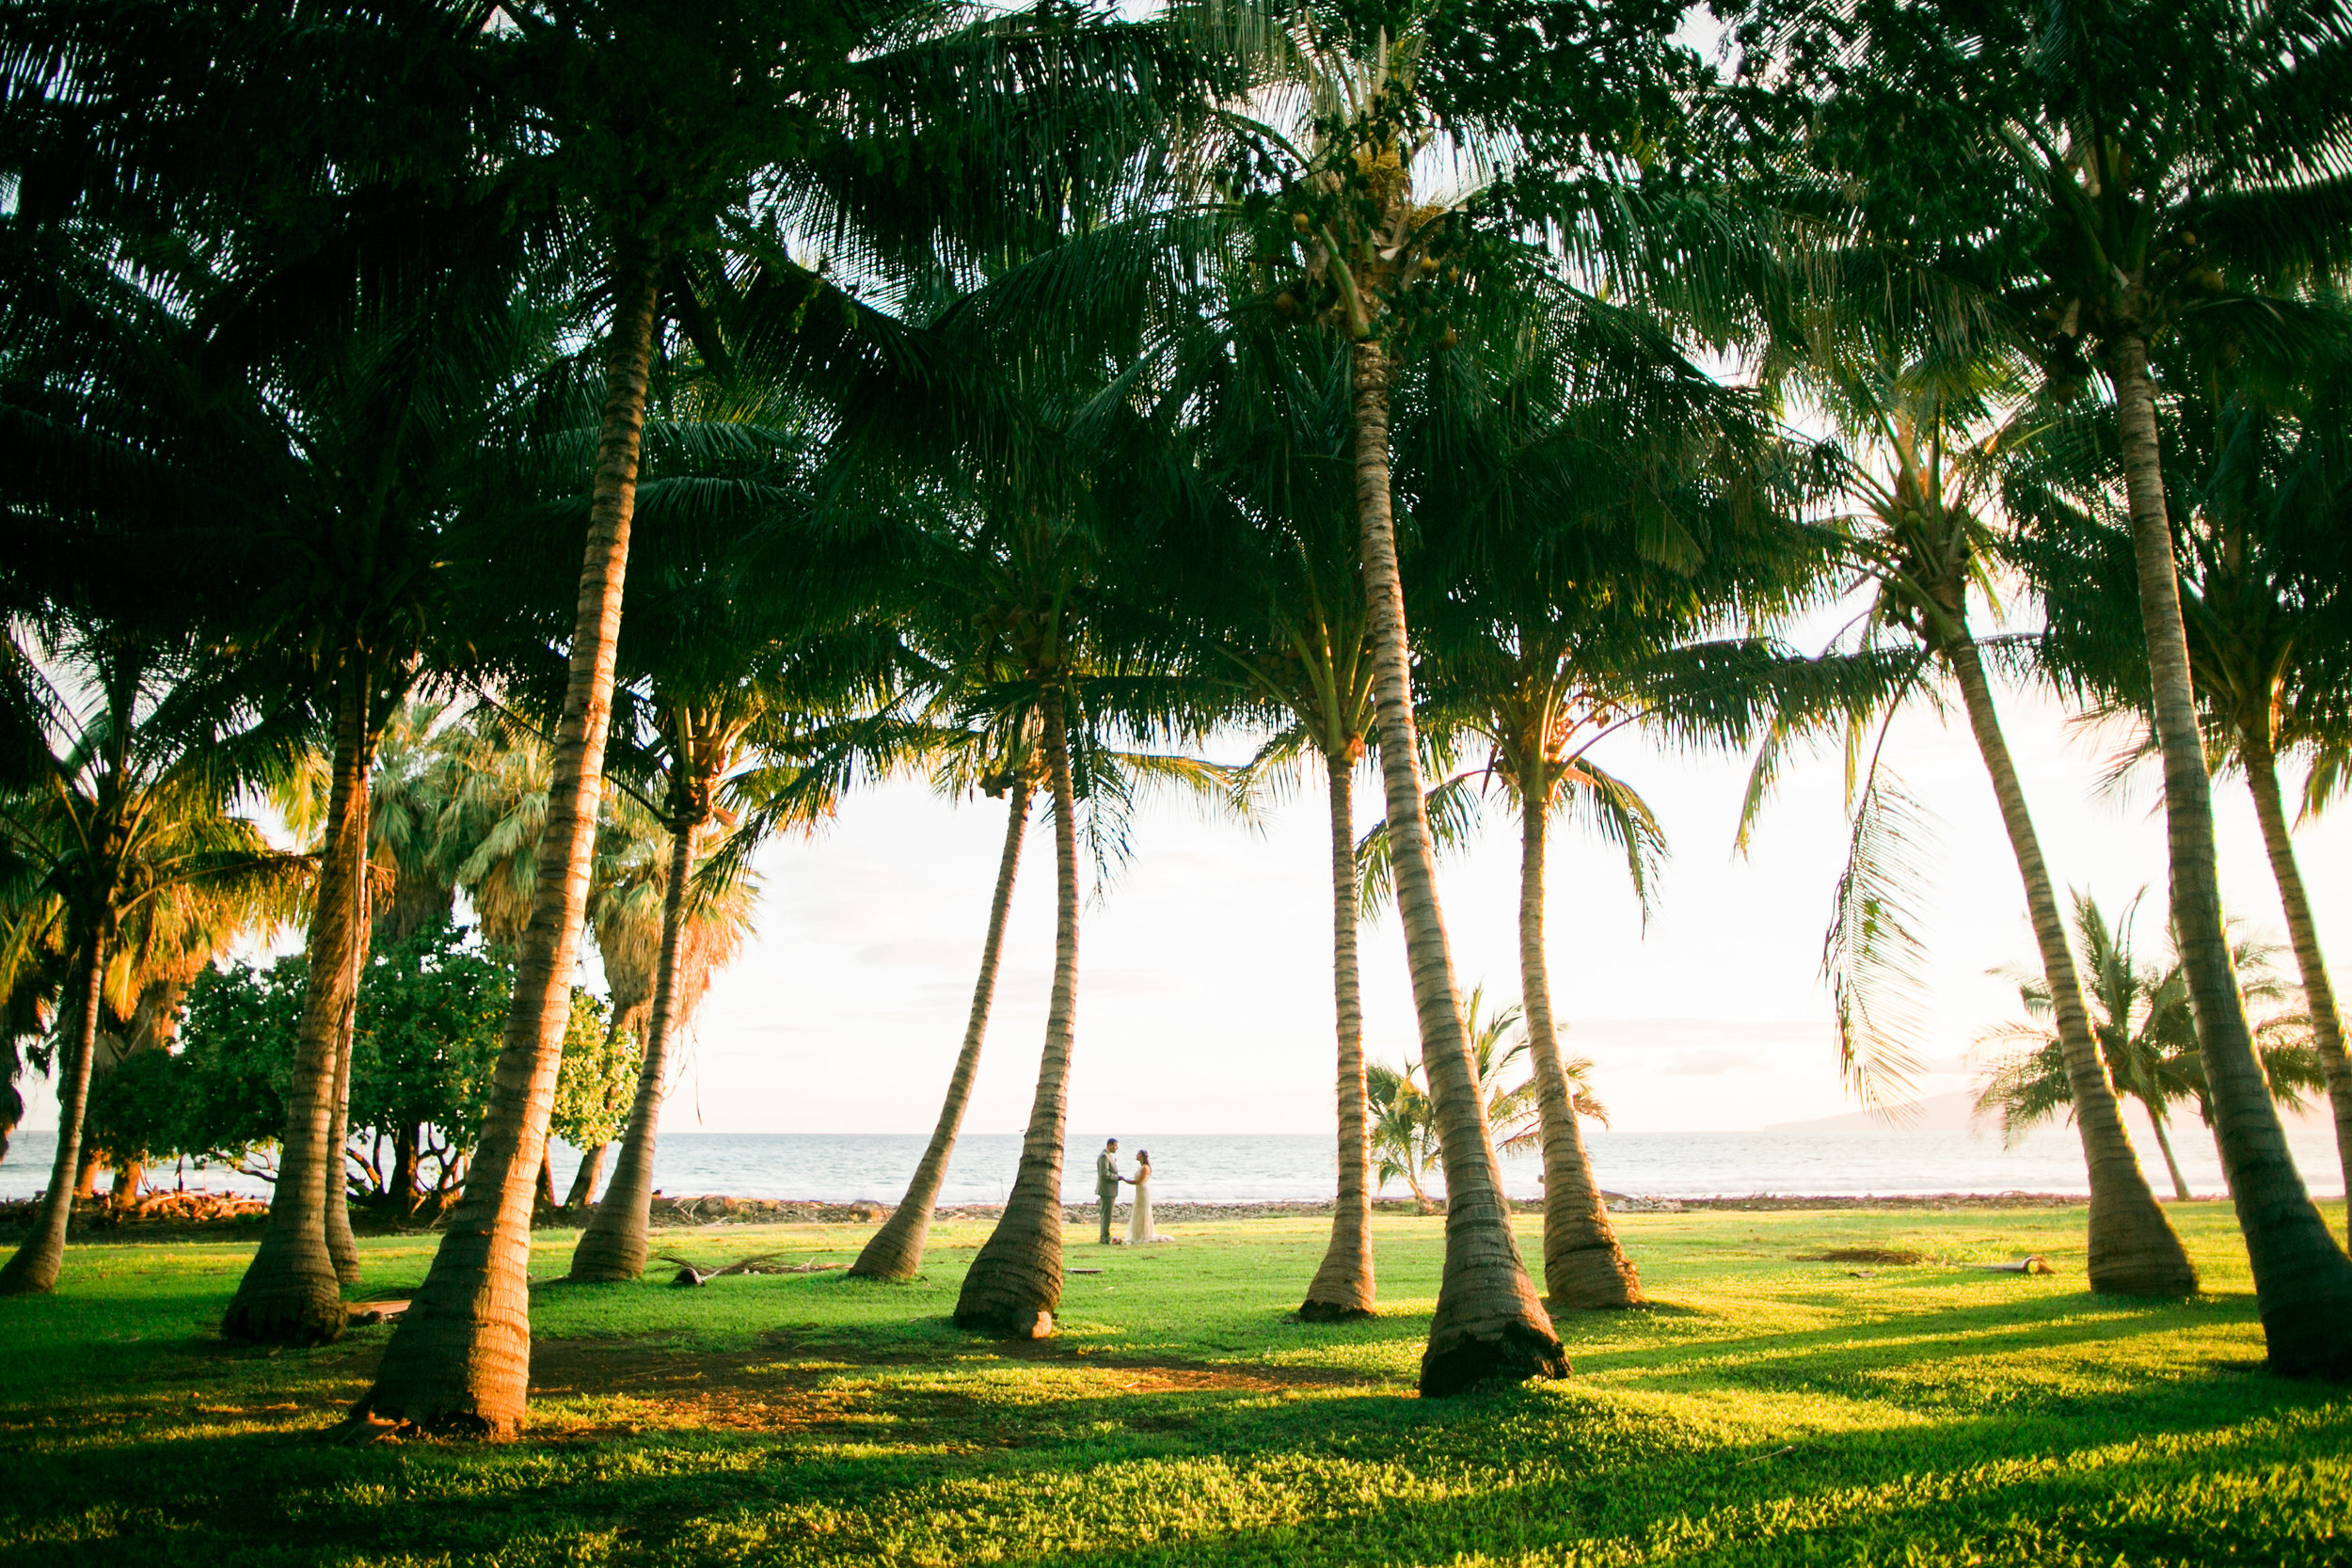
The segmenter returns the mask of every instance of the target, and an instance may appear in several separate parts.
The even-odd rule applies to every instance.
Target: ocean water
[[[1837,1196],[2025,1192],[2076,1194],[2088,1192],[2079,1144],[2069,1127],[2043,1128],[2011,1149],[1993,1135],[1933,1130],[1594,1133],[1589,1148],[1600,1184],[1612,1192],[1648,1196]],[[922,1135],[670,1133],[659,1143],[655,1185],[671,1196],[719,1194],[746,1197],[898,1201],[926,1143]],[[1159,1202],[1328,1199],[1337,1188],[1334,1143],[1327,1135],[1140,1133],[1121,1132],[1122,1169],[1144,1148],[1154,1155],[1154,1196]],[[941,1200],[950,1204],[1001,1202],[1016,1174],[1019,1135],[975,1133],[960,1141]],[[0,1198],[30,1198],[46,1184],[55,1134],[24,1131],[0,1164]],[[2289,1139],[2315,1196],[2340,1196],[2344,1189],[2330,1129],[2291,1124]],[[2218,1158],[2208,1134],[2193,1121],[2175,1129],[2174,1143],[2194,1194],[2223,1195]],[[232,1170],[165,1167],[151,1179],[162,1185],[266,1194],[268,1183]],[[1092,1160],[1106,1133],[1074,1132],[1065,1160],[1064,1195],[1072,1202],[1090,1201]],[[1504,1162],[1504,1183],[1516,1197],[1540,1196],[1540,1163],[1529,1156]],[[553,1161],[559,1192],[566,1187],[579,1155],[558,1143]],[[2151,1180],[2168,1196],[2172,1189],[2153,1148],[2141,1151]],[[1404,1182],[1388,1186],[1388,1196],[1406,1196]]]

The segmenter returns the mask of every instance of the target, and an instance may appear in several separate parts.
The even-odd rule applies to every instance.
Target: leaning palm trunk
[[[1043,739],[1054,805],[1057,888],[1056,965],[1039,1079],[1016,1179],[1002,1217],[975,1259],[960,1292],[954,1319],[959,1327],[1023,1339],[1050,1337],[1062,1282],[1061,1165],[1077,978],[1078,894],[1074,804],[1063,691],[1050,683],[1041,696]]]
[[[2342,1017],[2319,942],[2305,887],[2295,857],[2277,777],[2275,757],[2266,739],[2247,746],[2246,763],[2267,854],[2280,897],[2306,998],[2306,1005],[2335,1121],[2340,1160],[2348,1195],[2352,1195],[2352,1061],[2348,1063]],[[2352,1196],[2346,1205],[2348,1226],[2352,1226]]]
[[[2174,1187],[2177,1198],[2182,1201],[2190,1201],[2192,1194],[2173,1149],[2161,1109],[2151,1105],[2149,1109],[2152,1128]]]
[[[611,1149],[611,1143],[605,1142],[582,1151],[580,1161],[564,1198],[563,1207],[567,1211],[578,1211],[594,1201],[596,1192]]]
[[[1448,1190],[1445,1264],[1419,1383],[1423,1396],[1441,1397],[1491,1380],[1565,1375],[1567,1360],[1525,1270],[1511,1227],[1481,1094],[1463,1033],[1457,991],[1437,894],[1418,764],[1403,599],[1391,515],[1388,432],[1390,371],[1382,346],[1373,339],[1354,344],[1353,383],[1356,492],[1388,822],[1392,846],[1397,906],[1404,925],[1425,1074],[1429,1081]]]
[[[1522,1004],[1538,1095],[1544,1163],[1544,1270],[1548,1306],[1556,1308],[1613,1309],[1646,1306],[1635,1266],[1623,1254],[1592,1173],[1569,1085],[1560,1058],[1557,1029],[1550,1002],[1544,932],[1549,778],[1522,782],[1522,872],[1519,927]],[[1530,773],[1544,766],[1539,758],[1529,765]]]
[[[1964,636],[1952,639],[1942,651],[1957,680],[1979,749],[1993,783],[2025,889],[2068,1075],[2074,1122],[2085,1151],[2090,1192],[2088,1229],[2088,1278],[2093,1290],[2145,1296],[2179,1296],[2196,1291],[2199,1276],[2153,1194],[2123,1127],[2117,1099],[2093,1034],[2054,888],[1993,701],[1978,646]]]
[[[585,914],[654,330],[658,255],[647,250],[628,257],[616,280],[602,426],[563,714],[559,727],[532,911],[518,949],[511,1009],[474,1159],[431,1269],[393,1333],[373,1387],[351,1412],[355,1427],[374,1416],[428,1429],[510,1436],[525,1410],[529,1370],[528,1268],[535,1181],[545,1145],[570,1009],[571,976]]]
[[[308,942],[308,969],[276,1183],[267,1227],[223,1321],[222,1332],[229,1338],[273,1344],[314,1344],[338,1338],[346,1324],[341,1276],[327,1244],[325,1212],[330,1185],[341,1195],[342,1157],[340,1145],[330,1147],[342,1039],[357,978],[355,897],[367,850],[368,788],[364,736],[366,690],[363,675],[348,663],[340,675],[335,752],[326,843],[316,887]]]
[[[1303,1322],[1340,1322],[1374,1316],[1376,1307],[1368,1173],[1370,1123],[1362,1035],[1358,951],[1359,896],[1354,850],[1351,758],[1343,752],[1326,754],[1329,798],[1333,915],[1333,974],[1337,1048],[1337,1126],[1338,1192],[1329,1243],[1298,1313]]]
[[[337,1062],[326,1146],[327,1171],[323,1198],[324,1235],[341,1284],[352,1287],[359,1282],[360,1265],[350,1223],[344,1153],[348,1141],[349,1091],[358,992],[365,976],[372,937],[368,886],[369,863],[364,851],[355,881],[352,939],[354,976],[338,1030]]]
[[[2112,364],[2158,742],[2163,753],[2172,922],[2196,1021],[2223,1164],[2250,1261],[2272,1368],[2293,1376],[2352,1377],[2352,1261],[2331,1237],[2296,1168],[2252,1042],[2221,910],[2210,789],[2192,682],[2162,478],[2153,399],[2144,339],[2127,334],[2119,341]]]
[[[648,1249],[651,1185],[658,1122],[666,1089],[669,1053],[675,1023],[678,962],[692,862],[692,840],[704,813],[691,806],[674,813],[672,852],[664,895],[662,938],[656,975],[654,999],[637,1088],[613,1174],[603,1200],[595,1208],[573,1254],[568,1277],[578,1282],[619,1282],[642,1276]],[[707,783],[695,785],[695,800],[708,800]]]
[[[850,1276],[895,1280],[912,1278],[920,1267],[935,1207],[968,1104],[991,1009],[1030,800],[1029,781],[1016,773],[1009,789],[1009,818],[980,966],[967,1022],[967,1028],[934,1131],[898,1207],[861,1251],[848,1271]]]
[[[73,1201],[73,1183],[78,1165],[103,990],[104,943],[95,932],[85,938],[84,981],[76,1026],[59,1081],[59,1131],[50,1180],[36,1210],[30,1233],[0,1271],[0,1296],[47,1293],[54,1290],[60,1272]]]

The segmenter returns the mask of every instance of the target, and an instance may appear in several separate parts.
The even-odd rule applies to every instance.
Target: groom
[[[1096,1164],[1097,1189],[1101,1219],[1099,1243],[1104,1245],[1114,1244],[1111,1227],[1114,1209],[1118,1200],[1120,1180],[1117,1162],[1118,1139],[1109,1139]]]

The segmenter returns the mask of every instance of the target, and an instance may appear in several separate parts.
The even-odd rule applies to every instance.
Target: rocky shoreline
[[[1612,1212],[1654,1213],[1726,1212],[2050,1210],[2082,1206],[2088,1200],[2079,1195],[2013,1191],[1993,1194],[1961,1193],[1885,1196],[1776,1195],[1674,1198],[1603,1193]],[[72,1230],[76,1242],[127,1241],[183,1234],[229,1239],[260,1232],[267,1208],[260,1200],[225,1195],[152,1195],[132,1210],[112,1209],[102,1200],[77,1204]],[[751,1198],[702,1195],[654,1197],[652,1224],[666,1227],[784,1224],[877,1226],[894,1211],[890,1203]],[[1327,1217],[1335,1206],[1329,1199],[1164,1203],[1155,1204],[1156,1218],[1170,1224]],[[398,1214],[354,1208],[354,1227],[361,1234],[418,1233],[437,1227],[438,1213]],[[31,1200],[0,1201],[0,1242],[20,1234],[31,1224]],[[1443,1214],[1445,1202],[1388,1198],[1374,1203],[1378,1215]],[[1004,1212],[1001,1204],[944,1206],[935,1214],[940,1221],[993,1221]],[[580,1224],[580,1212],[543,1208],[533,1219],[537,1227],[562,1227]],[[1065,1226],[1092,1227],[1097,1211],[1090,1205],[1064,1207]],[[1511,1206],[1518,1214],[1541,1213],[1540,1199],[1518,1199]]]

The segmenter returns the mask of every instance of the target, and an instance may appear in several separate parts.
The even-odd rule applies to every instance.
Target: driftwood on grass
[[[678,1271],[671,1284],[682,1288],[698,1288],[716,1278],[732,1275],[801,1275],[844,1269],[845,1263],[810,1261],[795,1264],[783,1264],[776,1261],[787,1254],[776,1252],[748,1257],[717,1268],[706,1269],[675,1255],[656,1255],[659,1260],[675,1265]]]

